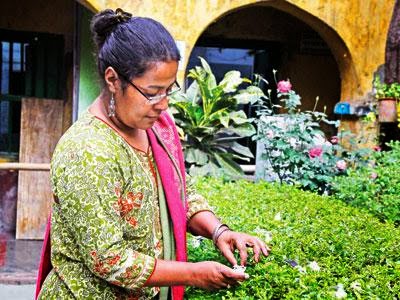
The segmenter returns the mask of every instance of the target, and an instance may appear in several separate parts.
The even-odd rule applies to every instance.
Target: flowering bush
[[[279,81],[277,85],[277,90],[281,93],[289,93],[291,91],[292,87],[292,86],[289,80],[286,81],[282,80],[283,81]]]
[[[400,241],[400,229],[390,224],[382,224],[374,217],[333,198],[299,190],[291,186],[270,184],[264,182],[255,184],[243,181],[227,183],[214,179],[202,180],[197,183],[197,190],[201,190],[222,220],[236,230],[252,233],[266,240],[272,249],[271,254],[256,265],[250,260],[245,271],[251,276],[239,286],[212,292],[208,292],[189,287],[186,294],[188,299],[360,299],[395,299],[400,293],[400,262],[398,248]],[[192,246],[190,237],[189,242],[189,261],[217,260],[229,265],[208,239]]]
[[[353,167],[366,156],[369,151],[365,149],[344,150],[339,141],[350,134],[343,132],[337,136],[333,136],[329,142],[319,124],[323,122],[338,127],[339,121],[328,121],[326,113],[314,111],[318,102],[317,98],[314,110],[301,112],[298,108],[301,104],[301,98],[292,88],[291,84],[288,80],[277,82],[277,97],[283,104],[283,108],[286,112],[282,114],[274,114],[274,109],[282,107],[274,104],[273,106],[270,97],[266,98],[267,105],[263,101],[258,103],[260,107],[258,113],[259,117],[257,121],[258,131],[254,139],[262,143],[262,159],[264,159],[264,166],[257,168],[257,177],[269,180],[274,180],[284,183],[295,184],[307,189],[317,191],[321,193],[329,192],[329,187],[332,177],[345,174],[349,165]],[[262,175],[258,170],[262,170]]]
[[[341,178],[336,178],[333,182],[332,189],[335,197],[348,203],[355,206],[364,208],[376,215],[383,221],[392,221],[400,226],[400,146],[400,142],[393,142],[388,145],[392,148],[390,151],[381,152],[379,148],[374,149],[376,150],[369,164],[358,169],[349,171],[348,176]]]

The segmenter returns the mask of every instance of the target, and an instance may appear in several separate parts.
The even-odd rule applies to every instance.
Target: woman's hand
[[[222,288],[228,288],[237,285],[239,281],[245,280],[245,274],[236,272],[232,269],[224,265],[217,262],[209,261],[193,263],[193,281],[189,284],[197,287],[208,290],[214,290]]]
[[[249,247],[253,248],[254,258],[255,262],[258,262],[261,254],[267,256],[270,250],[263,241],[256,237],[243,233],[227,230],[222,233],[218,238],[216,245],[228,261],[233,265],[238,265],[233,253],[236,248],[239,252],[240,258],[240,265],[246,265],[248,255],[247,250],[248,246]]]

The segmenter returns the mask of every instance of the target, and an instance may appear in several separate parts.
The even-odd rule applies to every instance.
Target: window
[[[42,33],[23,32],[0,29],[0,156],[15,156],[19,151],[19,146],[21,101],[23,97],[30,97],[56,99],[63,99],[63,89],[62,85],[63,73],[64,40],[62,35]]]

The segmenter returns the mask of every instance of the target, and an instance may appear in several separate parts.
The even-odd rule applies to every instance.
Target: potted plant
[[[374,80],[375,97],[377,98],[378,102],[378,118],[379,122],[397,122],[397,107],[400,97],[400,82],[387,83],[381,82],[380,77],[376,76]]]

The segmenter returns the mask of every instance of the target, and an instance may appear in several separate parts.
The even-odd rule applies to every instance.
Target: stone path
[[[39,263],[42,241],[34,240],[15,240],[14,235],[12,234],[0,233],[0,300],[31,300],[34,298],[35,284],[38,265]]]

